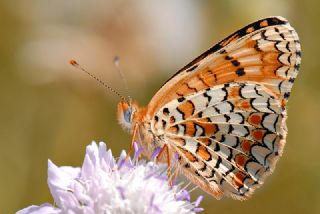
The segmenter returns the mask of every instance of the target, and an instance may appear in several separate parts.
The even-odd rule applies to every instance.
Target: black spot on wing
[[[167,116],[171,113],[170,112],[168,108],[167,107],[163,109],[163,114]]]
[[[268,40],[269,41],[267,38],[266,34],[265,36],[266,30],[263,30],[263,32],[262,30],[260,34],[263,40]]]
[[[232,60],[234,58],[228,55],[226,55],[225,58],[227,60]]]
[[[245,75],[245,73],[244,68],[238,68],[235,73],[239,76],[241,76]]]
[[[229,125],[228,132],[226,133],[230,134],[234,131],[234,127],[231,125]]]
[[[225,49],[221,49],[219,52],[219,54],[223,54],[227,53]]]
[[[236,67],[240,65],[240,62],[236,60],[232,60],[231,63]]]
[[[233,150],[230,148],[226,148],[229,150],[229,154],[227,158],[226,158],[230,163],[231,161],[231,160],[233,157]]]
[[[177,99],[179,103],[183,102],[185,99],[185,97],[181,97]]]
[[[215,143],[214,148],[215,153],[216,152],[220,151],[220,147],[219,143]]]
[[[219,167],[222,162],[222,159],[219,155],[216,163],[214,167],[215,168],[219,168]]]
[[[283,33],[280,33],[279,35],[284,41],[285,39],[285,37]]]
[[[284,98],[287,99],[290,97],[290,92],[286,92],[285,94],[284,92]]]
[[[300,57],[301,57],[301,51],[297,50],[299,51],[296,51],[296,55]],[[299,40],[297,43],[300,44]]]
[[[167,123],[165,120],[162,120],[162,127],[165,128]]]

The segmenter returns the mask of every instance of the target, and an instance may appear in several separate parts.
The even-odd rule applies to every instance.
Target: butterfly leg
[[[168,144],[165,144],[161,149],[157,157],[157,162],[159,162],[162,157],[164,153],[166,153],[167,165],[168,166],[167,169],[167,175],[170,187],[171,185],[172,187],[172,183],[173,179],[171,179],[171,162],[169,149]]]
[[[135,140],[138,129],[138,125],[137,122],[134,126],[133,130],[131,143],[127,153],[127,155],[125,159],[126,162],[130,156],[131,151],[132,152],[134,145],[133,147]]]
[[[173,160],[172,167],[172,171],[171,175],[172,174],[170,178],[169,176],[169,183],[172,184],[173,184],[173,183],[176,179],[179,174],[179,169],[178,164],[179,166],[178,157],[175,156]]]

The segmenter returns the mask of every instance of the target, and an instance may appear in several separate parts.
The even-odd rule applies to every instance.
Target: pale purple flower
[[[19,214],[33,213],[34,214],[46,213],[59,214],[65,213],[72,214],[80,213],[87,214],[125,214],[162,213],[166,214],[187,213],[195,213],[204,210],[198,207],[202,199],[201,195],[195,202],[190,202],[190,193],[185,189],[181,189],[181,185],[169,186],[166,175],[166,167],[163,165],[155,164],[154,162],[138,161],[138,157],[142,150],[135,145],[135,158],[125,161],[126,153],[123,151],[117,161],[113,156],[111,150],[107,150],[106,145],[102,142],[98,145],[94,142],[87,147],[85,158],[81,168],[71,167],[58,167],[49,160],[48,163],[48,183],[50,191],[54,199],[54,205],[46,203],[39,206],[30,206],[17,212]]]

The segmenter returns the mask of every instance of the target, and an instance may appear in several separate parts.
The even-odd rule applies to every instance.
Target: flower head
[[[167,213],[194,213],[202,211],[198,206],[202,199],[201,195],[195,202],[190,202],[190,194],[184,189],[180,189],[180,185],[170,187],[165,175],[166,167],[152,162],[147,162],[142,160],[138,161],[138,157],[142,150],[135,145],[135,157],[132,159],[125,160],[127,154],[123,151],[117,161],[113,156],[111,150],[107,150],[106,145],[102,143],[97,144],[94,142],[87,147],[85,158],[81,168],[67,167],[58,167],[49,160],[48,163],[48,184],[56,206],[47,203],[39,206],[31,206],[19,211],[18,214],[31,213],[83,213],[87,214],[101,213],[105,214],[118,213]]]

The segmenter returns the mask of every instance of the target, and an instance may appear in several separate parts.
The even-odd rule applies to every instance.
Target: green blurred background
[[[129,135],[123,132],[116,119],[116,106],[119,99],[113,94],[105,90],[87,76],[68,65],[69,58],[74,58],[90,71],[121,92],[125,93],[121,80],[112,63],[114,55],[121,56],[121,67],[129,83],[130,95],[142,105],[146,105],[158,88],[177,70],[214,44],[239,28],[263,17],[278,15],[286,17],[296,29],[300,37],[302,46],[302,62],[301,71],[295,83],[288,107],[288,121],[289,133],[284,154],[279,162],[274,174],[267,179],[265,185],[257,191],[250,200],[243,202],[226,199],[219,201],[207,196],[202,204],[206,213],[320,213],[320,183],[319,135],[320,87],[319,38],[320,2],[315,0],[279,0],[259,1],[255,0],[235,1],[196,1],[184,0],[168,1],[98,0],[94,1],[76,0],[18,0],[16,1],[0,1],[0,91],[1,95],[0,116],[0,138],[1,142],[0,159],[0,213],[12,213],[31,204],[39,205],[45,202],[53,202],[47,186],[47,160],[50,159],[58,165],[80,166],[84,158],[85,146],[93,140],[106,142],[116,156],[129,145]],[[196,190],[194,198],[202,192]]]

